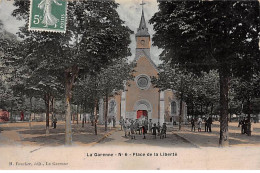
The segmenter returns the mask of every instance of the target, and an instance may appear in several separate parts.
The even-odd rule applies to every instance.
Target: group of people
[[[193,117],[191,120],[191,131],[195,131],[194,132],[196,131],[196,126],[197,124],[198,132],[201,132],[202,126],[202,124],[203,122],[201,118],[198,118],[196,121]],[[205,128],[205,132],[211,132],[212,118],[213,117],[208,117],[204,119]]]
[[[125,137],[131,136],[131,139],[135,139],[135,135],[140,134],[138,135],[143,135],[143,139],[146,139],[146,135],[148,132],[154,136],[155,139],[157,135],[160,136],[160,140],[162,138],[166,138],[166,134],[167,128],[166,123],[163,123],[163,127],[162,125],[161,127],[159,121],[158,124],[154,123],[153,125],[152,120],[151,118],[148,123],[148,117],[144,117],[146,118],[142,118],[141,123],[139,119],[134,120],[126,118],[124,121],[124,119],[120,122],[123,124],[121,124],[123,128],[125,133]]]

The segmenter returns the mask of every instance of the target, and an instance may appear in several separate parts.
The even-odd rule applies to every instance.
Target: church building
[[[127,82],[131,85],[125,87],[124,91],[122,91],[120,95],[117,95],[109,99],[108,106],[108,119],[116,118],[116,122],[118,123],[120,119],[120,115],[123,119],[127,119],[126,118],[135,120],[147,116],[149,121],[151,118],[153,123],[158,123],[159,121],[161,126],[163,122],[169,123],[174,121],[179,123],[180,102],[172,90],[159,91],[159,88],[154,88],[151,82],[151,77],[158,77],[158,70],[156,65],[151,58],[150,52],[151,44],[151,37],[149,33],[147,28],[143,10],[142,11],[141,20],[139,26],[135,35],[136,39],[136,48],[135,59],[136,65],[134,75],[134,81]],[[104,111],[105,104],[101,99],[99,110],[99,122],[103,124],[104,122]],[[186,121],[187,108],[185,103],[183,102],[183,107],[182,120]]]

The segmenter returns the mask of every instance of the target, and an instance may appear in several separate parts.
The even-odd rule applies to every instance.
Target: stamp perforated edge
[[[54,30],[46,28],[47,29],[39,28],[31,28],[31,22],[32,18],[31,20],[32,6],[32,1],[34,0],[29,0],[30,4],[29,16],[29,20],[28,31],[43,32],[48,32],[57,33],[61,33],[65,34],[66,32],[68,20],[67,22],[67,14],[68,6],[68,2],[69,1],[65,0],[62,1],[66,1],[66,8],[65,13],[66,19],[64,31],[62,30],[58,31],[60,30]]]

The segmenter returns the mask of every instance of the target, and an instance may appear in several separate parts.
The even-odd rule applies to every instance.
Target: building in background
[[[135,61],[137,65],[134,70],[135,70],[134,75],[135,77],[134,81],[129,81],[130,86],[125,85],[125,89],[120,94],[113,97],[109,98],[108,107],[108,121],[115,117],[118,123],[120,119],[120,115],[123,119],[141,119],[147,117],[154,123],[160,122],[161,126],[165,122],[179,122],[180,101],[172,90],[159,91],[159,89],[152,86],[151,81],[151,77],[158,77],[158,70],[156,65],[152,60],[150,55],[151,41],[151,37],[146,26],[146,23],[143,10],[142,11],[141,20],[136,35],[136,53],[134,61]],[[99,110],[99,122],[104,124],[104,115],[105,103],[101,99]],[[182,103],[183,107],[182,120],[186,122],[187,112],[187,108],[185,103]]]

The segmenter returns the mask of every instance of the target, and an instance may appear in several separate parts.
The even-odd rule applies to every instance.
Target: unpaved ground
[[[57,146],[64,145],[65,141],[65,122],[59,122],[56,129],[50,127],[49,131],[49,135],[46,135],[45,122],[32,122],[30,127],[28,122],[22,122],[20,123],[12,123],[0,124],[0,145],[21,145],[28,146],[32,145],[41,146]],[[104,131],[104,126],[98,126],[98,135],[94,135],[94,127],[90,124],[85,124],[84,128],[79,122],[80,124],[72,124],[73,140],[73,145],[90,145],[102,139],[104,135],[115,129],[108,128],[107,132]]]
[[[72,147],[64,147],[64,123],[59,122],[57,129],[50,129],[50,135],[46,136],[44,123],[32,123],[32,129],[30,129],[28,123],[23,123],[1,124],[0,141],[0,169],[64,169],[187,169],[260,169],[259,125],[255,126],[255,129],[251,136],[242,135],[237,127],[237,123],[230,123],[230,147],[222,148],[217,148],[218,140],[219,123],[214,123],[213,133],[201,132],[190,132],[190,126],[184,126],[182,131],[177,131],[177,127],[170,127],[166,139],[153,139],[152,135],[147,135],[147,139],[142,139],[142,136],[137,135],[136,140],[124,137],[124,133],[118,129],[109,129],[109,135],[105,139],[106,133],[103,126],[98,126],[98,131],[99,135],[95,136],[93,127],[89,124],[83,128],[79,125],[73,123],[73,139],[74,143]]]
[[[103,124],[98,126],[98,135],[94,135],[94,127],[89,123],[82,127],[82,125],[75,122],[72,126],[73,138],[73,145],[92,145],[98,142],[107,145],[124,145],[141,144],[159,146],[164,146],[195,147],[193,146],[202,147],[218,147],[219,133],[219,122],[214,122],[212,126],[212,133],[204,132],[204,128],[202,128],[202,132],[191,132],[190,125],[184,125],[181,131],[178,131],[178,126],[168,127],[167,138],[162,140],[153,138],[149,133],[146,140],[141,139],[144,136],[136,135],[136,140],[125,138],[123,133],[119,127],[115,128],[108,127],[108,131],[105,133]],[[30,127],[28,122],[21,122],[19,123],[10,123],[0,124],[0,145],[21,145],[28,146],[32,145],[41,146],[60,146],[64,145],[65,139],[65,126],[64,122],[59,122],[56,130],[51,127],[49,135],[46,135],[45,122],[32,122]],[[230,147],[237,146],[256,146],[260,147],[260,123],[253,123],[253,129],[252,136],[248,136],[244,134],[241,134],[241,128],[237,127],[237,122],[229,123]],[[105,139],[104,136],[111,134],[112,134]],[[117,130],[115,134],[111,133]]]
[[[146,138],[144,140],[143,135],[138,135],[140,134],[135,135],[135,140],[130,137],[125,137],[125,135],[123,131],[118,130],[97,144],[97,146],[121,146],[134,147],[138,147],[142,148],[154,146],[178,148],[192,148],[196,147],[191,143],[181,137],[170,132],[167,133],[166,138],[162,139],[158,136],[156,138],[152,135],[150,133],[146,134]]]
[[[191,132],[191,126],[189,125],[183,127],[181,131],[174,130],[174,133],[182,137],[183,137],[192,143],[195,144],[200,147],[218,147],[219,143],[219,122],[214,122],[212,126],[212,131],[211,133],[207,132],[204,131],[204,126],[202,126],[202,132],[198,132],[196,128],[196,132]],[[252,146],[259,147],[260,149],[260,123],[252,123],[253,127],[253,131],[251,136],[247,136],[246,134],[241,134],[241,127],[238,127],[238,123],[236,122],[233,122],[229,123],[229,137],[230,147],[248,146]]]

